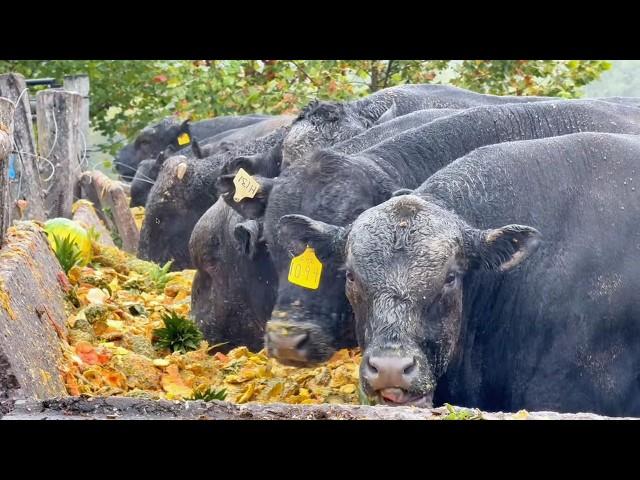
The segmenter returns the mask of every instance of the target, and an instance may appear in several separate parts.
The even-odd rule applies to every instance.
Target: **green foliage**
[[[226,397],[226,389],[216,390],[212,387],[210,387],[203,391],[195,391],[194,394],[187,400],[202,400],[208,402],[214,400],[219,400],[223,401]]]
[[[55,245],[55,253],[58,260],[66,275],[74,267],[82,261],[82,256],[80,251],[75,242],[72,240],[70,235],[62,239],[58,235],[52,234]]]
[[[598,78],[602,73],[610,68],[611,64],[605,61],[588,61],[506,60],[495,61],[475,60],[461,62],[454,67],[457,76],[452,80],[452,84],[478,92],[502,95],[525,95],[554,96],[568,98],[573,98],[581,96],[583,87],[590,82]]]
[[[482,420],[483,418],[481,412],[478,410],[461,409],[457,409],[448,403],[444,403],[449,413],[441,419],[446,420]]]
[[[154,330],[155,343],[158,347],[168,349],[172,352],[178,351],[184,353],[198,348],[198,344],[203,338],[202,334],[193,322],[188,319],[173,312],[161,316],[165,326],[166,327]]]
[[[583,86],[596,79],[611,66],[606,61],[548,60],[470,60],[460,61],[438,60],[245,60],[145,61],[123,60],[20,61],[0,61],[0,73],[15,71],[29,78],[50,76],[62,81],[63,75],[89,73],[91,89],[91,126],[112,140],[103,148],[113,153],[123,146],[115,140],[117,133],[130,140],[144,127],[169,115],[196,120],[222,115],[260,112],[270,114],[293,113],[313,99],[347,100],[361,97],[383,88],[406,83],[447,83],[479,92],[503,95],[545,95],[567,97],[579,96]]]

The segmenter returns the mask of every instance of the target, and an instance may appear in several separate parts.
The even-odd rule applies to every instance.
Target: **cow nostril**
[[[297,350],[301,350],[306,346],[308,345],[309,341],[309,337],[308,333],[304,333],[302,337],[298,342],[295,347]]]
[[[296,334],[292,334],[288,332],[284,332],[280,333],[275,331],[269,331],[266,336],[267,348],[271,354],[281,361],[306,361],[310,352],[307,349],[312,341],[308,332],[304,332]]]
[[[411,385],[417,372],[417,360],[414,356],[408,357],[402,357],[394,355],[385,355],[383,356],[372,356],[367,359],[366,367],[363,372],[363,376],[373,390],[381,390],[391,388],[408,389]]]
[[[404,368],[403,372],[405,375],[409,375],[410,374],[415,370],[417,363],[415,357],[411,360],[411,363]]]
[[[368,357],[367,362],[368,367],[372,373],[378,373],[378,369],[374,365],[371,360],[371,358],[369,358]]]

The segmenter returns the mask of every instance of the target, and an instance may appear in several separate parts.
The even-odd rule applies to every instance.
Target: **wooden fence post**
[[[50,164],[44,161],[40,161],[40,171],[45,188],[44,201],[46,212],[48,218],[60,217],[71,218],[74,198],[80,198],[79,178],[81,171],[78,157],[81,140],[79,132],[82,95],[62,90],[47,89],[37,93],[36,98],[38,141],[39,155],[49,160]]]
[[[81,162],[87,162],[86,158],[82,158],[86,153],[89,146],[90,105],[90,87],[89,76],[86,74],[72,75],[64,76],[63,86],[64,90],[77,93],[81,95],[82,99],[80,117],[80,130],[82,133],[80,147]],[[91,169],[87,163],[81,163],[82,171]]]
[[[9,206],[9,177],[8,173],[9,169],[8,161],[8,157],[12,149],[14,106],[12,101],[4,97],[0,97],[0,246],[4,245],[6,232],[10,223]]]
[[[85,171],[80,178],[80,182],[87,197],[95,206],[97,212],[110,230],[118,233],[122,243],[121,248],[129,253],[136,254],[140,235],[124,191],[121,186],[120,182],[113,181],[100,171]]]
[[[8,98],[15,103],[14,126],[14,145],[16,152],[13,158],[15,171],[17,180],[12,181],[10,196],[11,206],[10,211],[11,219],[25,219],[46,220],[42,190],[38,167],[38,162],[31,111],[29,95],[24,77],[20,74],[11,73],[0,75],[0,96]]]

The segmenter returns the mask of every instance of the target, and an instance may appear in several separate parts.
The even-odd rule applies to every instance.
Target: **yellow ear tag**
[[[314,290],[319,287],[323,265],[316,256],[313,248],[307,246],[304,252],[291,260],[288,281],[293,284]]]
[[[253,198],[259,190],[260,186],[258,182],[242,168],[240,168],[234,178],[233,182],[235,186],[235,194],[233,198],[236,203],[245,198]]]
[[[190,138],[189,134],[185,132],[186,133],[181,134],[177,139],[180,146],[189,144],[191,139]]]

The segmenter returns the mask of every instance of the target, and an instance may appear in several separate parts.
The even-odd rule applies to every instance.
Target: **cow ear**
[[[161,167],[164,163],[168,155],[167,154],[166,150],[162,150],[158,155],[155,162],[158,167]]]
[[[252,219],[250,220],[246,220],[238,224],[234,228],[235,246],[241,254],[246,256],[252,260],[255,256],[259,245],[261,241],[262,223]]]
[[[218,195],[222,195],[230,193],[235,191],[235,187],[233,183],[234,178],[236,174],[227,174],[219,176],[216,181],[216,185],[215,185]]]
[[[157,134],[158,132],[156,126],[151,126],[142,130],[141,135],[143,134],[149,136],[153,136]]]
[[[468,241],[465,247],[468,252],[472,267],[482,267],[488,270],[496,270],[504,272],[515,268],[537,250],[542,241],[542,236],[540,232],[532,227],[514,224],[495,229],[481,230],[473,230],[467,234]]]
[[[198,159],[206,158],[203,151],[198,140],[194,138],[192,138],[191,147],[195,157]]]
[[[344,247],[346,243],[347,228],[328,224],[318,221],[312,219],[302,215],[286,215],[281,218],[278,224],[277,230],[278,240],[292,256],[296,256],[302,253],[309,246],[314,249],[321,260],[329,258],[335,258],[342,263],[344,256]]]
[[[233,158],[223,167],[223,172],[226,174],[231,174],[235,175],[238,171],[241,168],[251,175],[257,174],[257,167],[259,154],[257,155],[245,156],[241,156]]]
[[[186,133],[191,139],[190,124],[190,119],[188,119],[179,124],[176,124],[170,127],[168,131],[172,138],[172,139],[168,147],[174,152],[182,149],[184,146],[179,144],[179,137]]]
[[[252,219],[257,219],[262,218],[268,202],[268,198],[275,182],[273,179],[256,176],[251,177],[259,184],[258,191],[253,198],[244,198],[237,202],[233,198],[235,194],[235,185],[233,182],[235,174],[221,175],[216,181],[216,191],[229,206],[245,218]]]
[[[252,155],[239,156],[232,159],[224,166],[223,173],[236,173],[241,168],[253,175],[258,175],[269,178],[273,178],[279,175],[281,164],[281,156],[278,155],[277,146],[268,151]]]
[[[395,100],[390,107],[381,115],[375,123],[376,125],[379,124],[386,122],[395,118],[398,116],[398,111],[396,103],[395,104]]]

